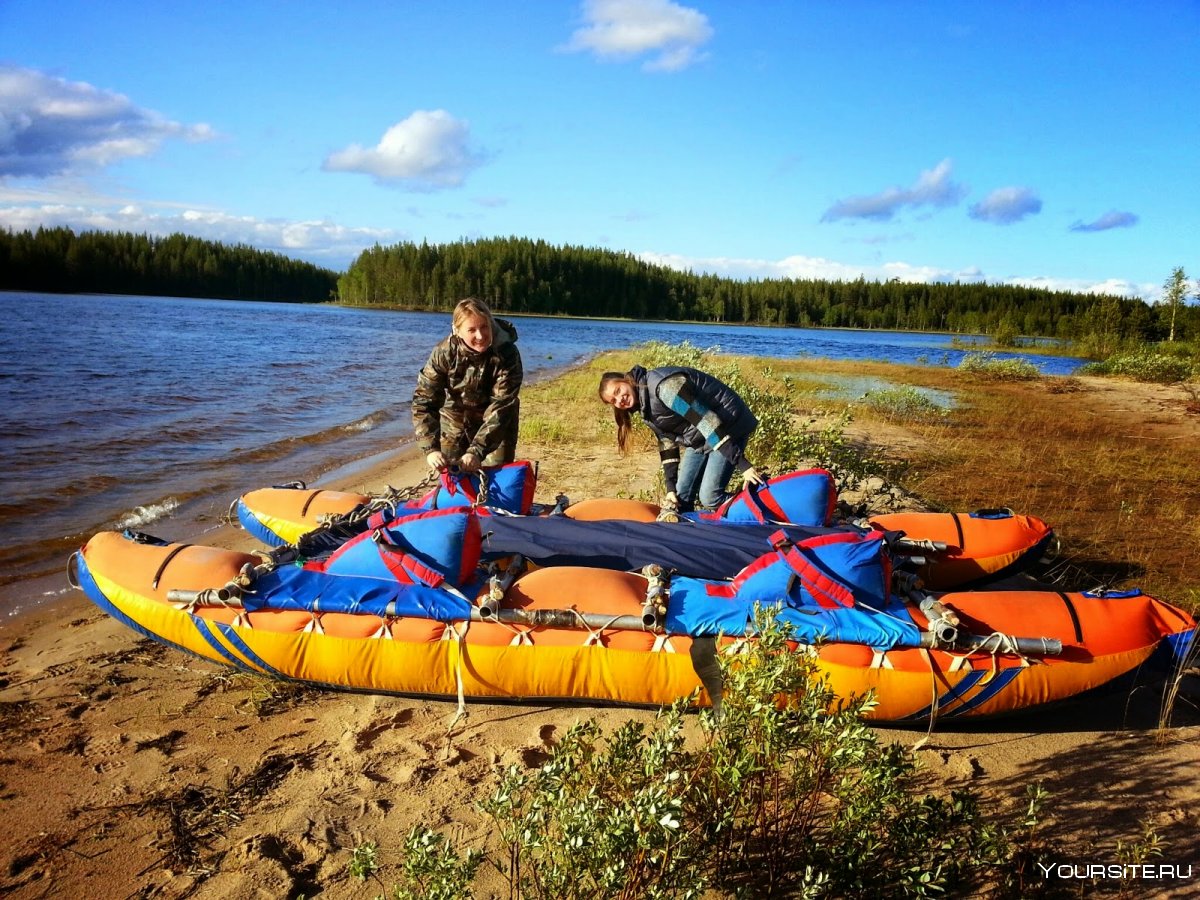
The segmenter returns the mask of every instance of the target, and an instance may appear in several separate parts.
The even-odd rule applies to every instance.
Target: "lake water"
[[[0,617],[66,590],[66,582],[43,577],[64,572],[67,557],[95,531],[125,527],[194,540],[216,526],[232,499],[248,489],[299,479],[313,483],[353,462],[402,446],[412,436],[409,405],[417,373],[434,344],[449,332],[449,316],[307,305],[148,297],[10,293],[0,295]],[[601,351],[657,339],[770,357],[809,356],[957,366],[963,355],[948,335],[513,317],[528,380],[538,379]],[[1050,374],[1070,374],[1083,360],[1020,353]]]

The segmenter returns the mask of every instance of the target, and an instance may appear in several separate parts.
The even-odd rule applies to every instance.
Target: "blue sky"
[[[1200,1],[842,2],[612,0],[503,2],[168,2],[0,0],[0,227],[72,226],[164,234],[176,231],[275,250],[341,270],[365,247],[408,240],[436,242],[509,235],[630,252],[653,262],[732,276],[988,281],[1156,297],[1176,265],[1200,275]]]

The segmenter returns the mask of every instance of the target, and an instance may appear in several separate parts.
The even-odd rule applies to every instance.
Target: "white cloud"
[[[720,257],[712,258],[685,257],[680,255],[645,252],[637,254],[640,259],[652,264],[667,266],[678,270],[721,275],[734,278],[835,280],[850,281],[861,277],[868,280],[885,281],[897,278],[902,281],[923,283],[946,280],[979,280],[966,274],[925,266],[916,266],[902,262],[891,262],[873,266],[865,266],[843,263],[825,258],[793,255],[777,260]]]
[[[1157,302],[1162,293],[1161,285],[1150,283],[1136,283],[1128,280],[1111,278],[1099,281],[1084,279],[1072,279],[1041,276],[1015,277],[1007,279],[1001,283],[1052,290],[1091,294],[1104,294],[1120,296],[1135,296],[1150,302]]]
[[[646,71],[679,71],[704,58],[701,48],[715,34],[706,16],[697,10],[665,0],[586,0],[582,5],[582,15],[587,24],[575,31],[563,49],[568,52],[590,52],[603,59],[627,59],[646,54],[657,54],[642,65]]]
[[[862,218],[876,220],[889,220],[903,207],[917,208],[923,206],[943,207],[955,205],[963,199],[967,189],[951,180],[952,162],[947,158],[933,168],[922,172],[914,184],[909,188],[893,187],[876,194],[848,198],[835,202],[823,215],[821,221],[834,221],[845,218]]]
[[[405,238],[393,230],[346,227],[327,220],[295,221],[257,219],[249,216],[236,216],[213,210],[191,209],[163,212],[128,203],[103,207],[63,203],[43,203],[38,205],[0,207],[0,227],[16,231],[35,230],[39,227],[68,227],[78,232],[90,230],[142,233],[158,236],[182,233],[227,244],[243,244],[304,259],[335,268],[343,268],[364,249],[376,243],[394,243]]]
[[[1042,202],[1033,190],[1025,187],[1010,186],[994,190],[983,200],[971,206],[968,211],[971,218],[995,224],[1011,224],[1019,221],[1029,215],[1037,214],[1042,209]]]
[[[331,154],[322,165],[326,171],[356,172],[370,175],[380,182],[404,186],[413,191],[433,191],[460,186],[470,172],[483,163],[485,156],[470,149],[468,123],[455,118],[443,109],[429,111],[418,110],[388,129],[375,147],[367,149],[355,144]]]
[[[1139,221],[1139,217],[1133,213],[1114,210],[1110,210],[1089,224],[1078,220],[1070,226],[1070,231],[1081,232],[1098,232],[1112,229],[1133,227]]]
[[[169,120],[153,111],[137,107],[125,96],[81,82],[71,82],[31,69],[0,63],[0,176],[24,176],[38,178],[91,171],[124,159],[149,155],[169,139],[200,141],[216,136],[208,124],[184,125]]]
[[[777,260],[718,257],[703,258],[643,251],[636,256],[648,263],[696,273],[706,273],[739,279],[855,280],[861,277],[869,281],[885,282],[894,279],[909,283],[980,283],[1016,285],[1058,291],[1140,297],[1151,302],[1161,294],[1161,285],[1139,284],[1119,279],[1097,281],[1039,276],[990,279],[976,266],[952,269],[894,261],[871,266],[848,264],[820,257],[793,255]]]

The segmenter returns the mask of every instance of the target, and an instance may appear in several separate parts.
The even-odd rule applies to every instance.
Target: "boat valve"
[[[939,643],[947,646],[952,645],[957,641],[960,622],[957,613],[945,606],[941,602],[930,596],[924,594],[919,601],[919,608],[927,617],[929,630],[933,633]]]
[[[513,558],[503,573],[493,570],[488,582],[487,590],[480,597],[478,605],[480,616],[485,619],[494,619],[501,607],[505,594],[516,578],[525,567],[525,559],[519,555]]]
[[[659,628],[666,613],[666,607],[669,585],[669,574],[664,568],[656,564],[650,564],[643,567],[641,573],[647,580],[647,586],[646,595],[642,610],[642,622],[645,629],[654,629]]]

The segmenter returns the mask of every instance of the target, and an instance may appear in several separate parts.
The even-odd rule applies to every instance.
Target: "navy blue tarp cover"
[[[578,521],[562,516],[536,517],[490,516],[481,518],[484,560],[519,554],[540,565],[577,565],[628,571],[655,563],[682,575],[710,579],[730,578],[754,560],[771,550],[770,536],[783,529],[790,540],[799,541],[819,535],[856,530],[851,527],[790,526],[691,522],[669,523],[616,520],[598,521]]]

